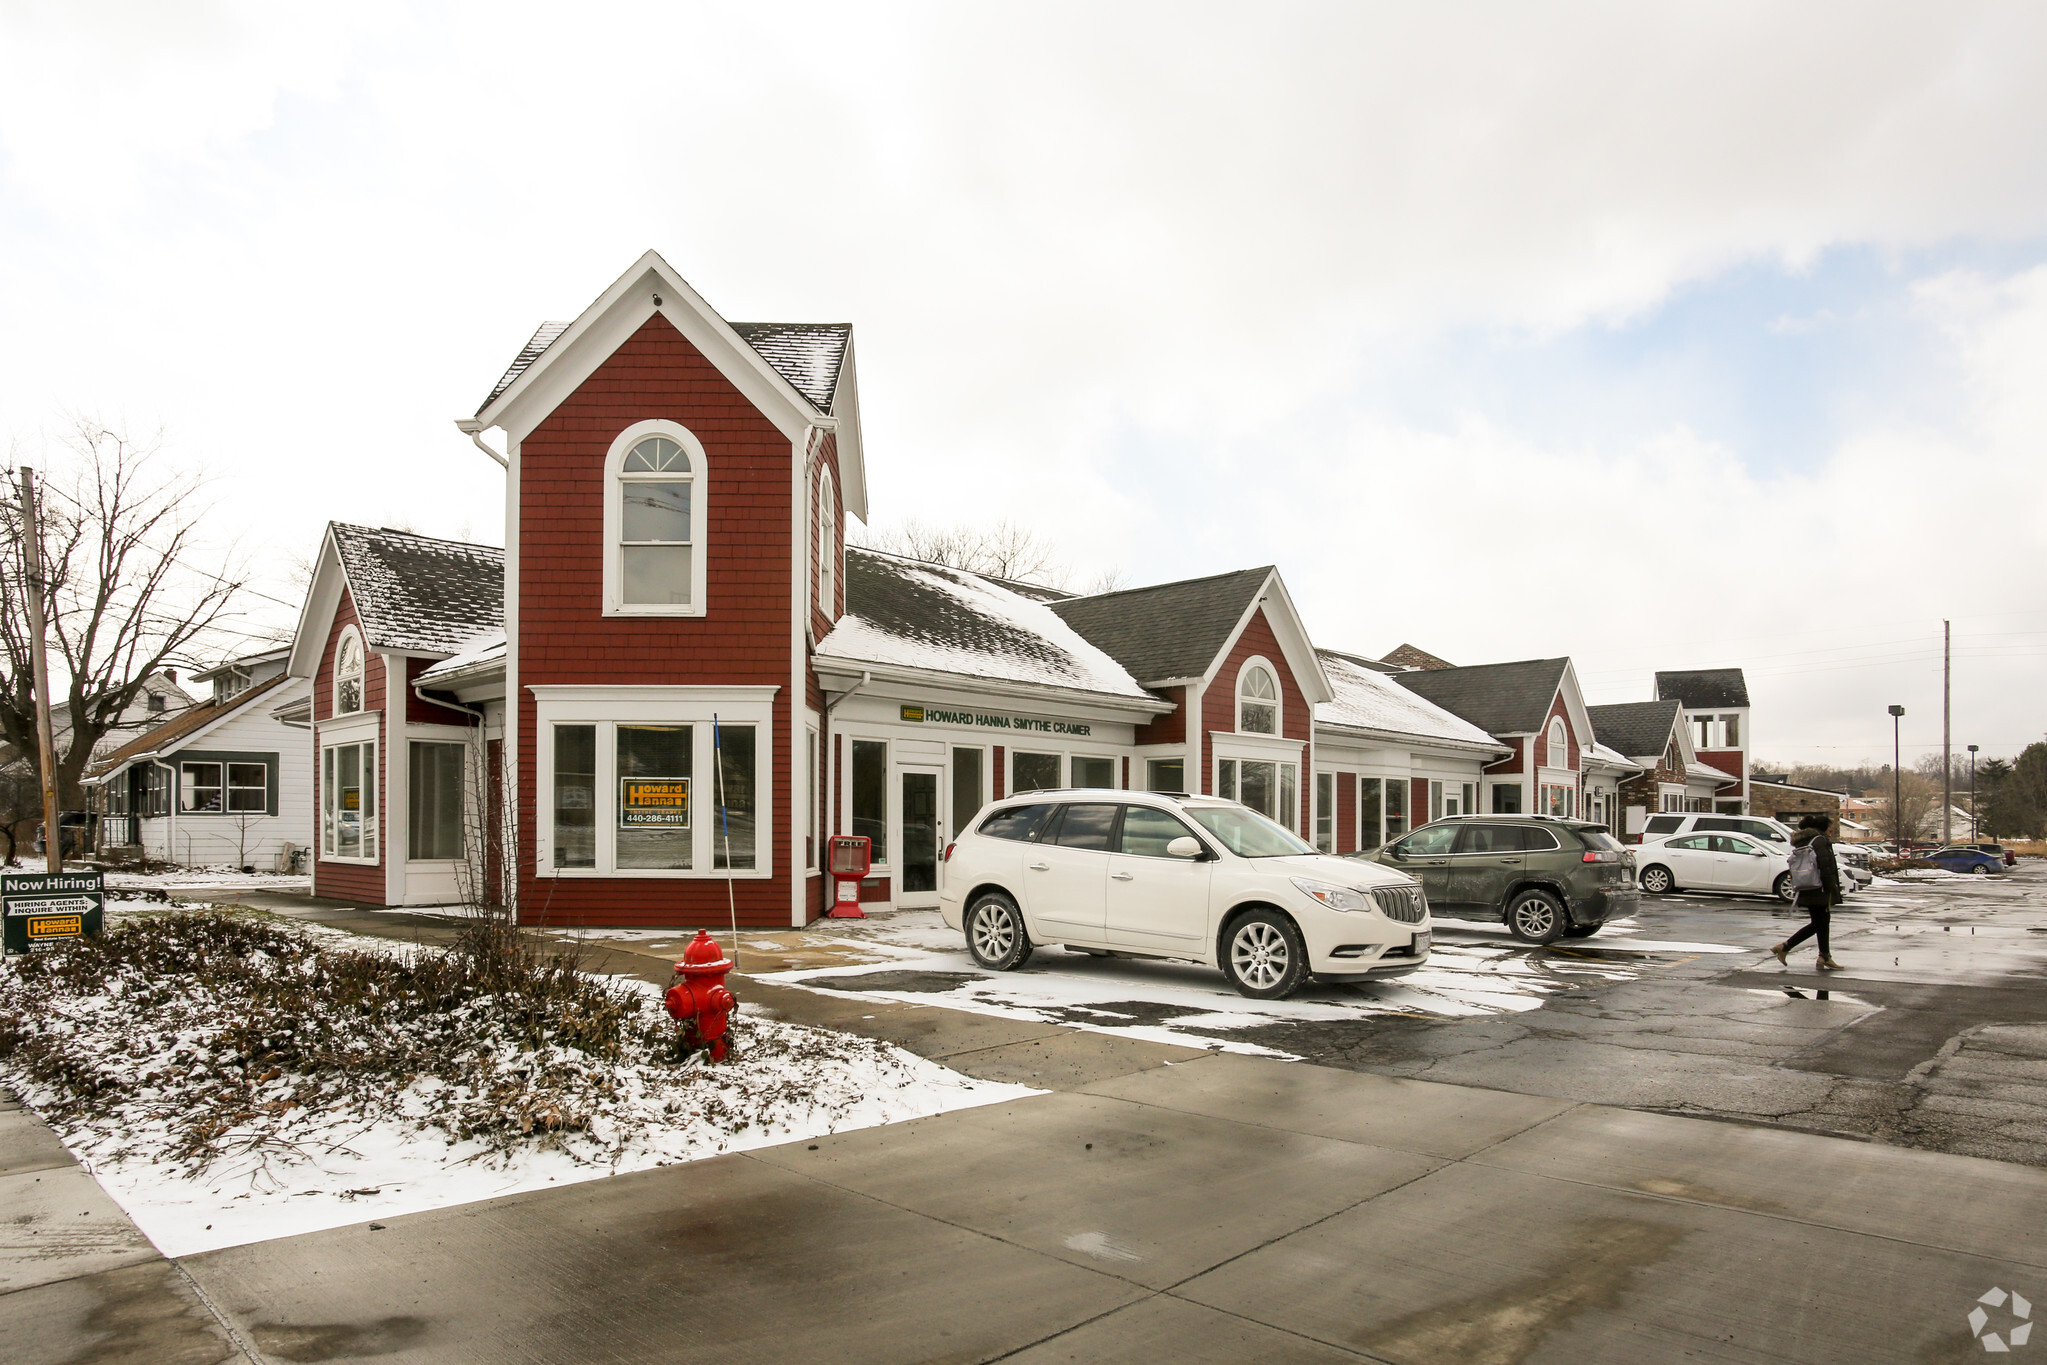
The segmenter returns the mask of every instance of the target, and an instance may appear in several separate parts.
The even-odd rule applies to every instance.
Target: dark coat
[[[1815,845],[1817,866],[1823,883],[1820,888],[1799,890],[1795,901],[1800,907],[1827,909],[1842,903],[1843,898],[1838,864],[1831,839],[1819,831],[1802,829],[1795,832],[1792,838],[1793,847],[1802,847],[1809,843]]]

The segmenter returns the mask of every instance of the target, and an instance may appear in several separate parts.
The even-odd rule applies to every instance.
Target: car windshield
[[[1186,807],[1187,814],[1237,856],[1248,858],[1291,856],[1316,853],[1315,848],[1273,821],[1251,810],[1239,807]]]

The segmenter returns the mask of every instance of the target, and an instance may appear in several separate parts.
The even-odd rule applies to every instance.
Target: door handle
[[[1506,858],[1501,860],[1502,865],[1518,866],[1522,863],[1522,859],[1517,857],[1515,858]]]
[[[1042,863],[1034,863],[1028,865],[1029,870],[1049,870],[1049,865]]]
[[[1110,874],[1112,879],[1122,881],[1130,881],[1134,879],[1132,874],[1125,872],[1117,872]]]

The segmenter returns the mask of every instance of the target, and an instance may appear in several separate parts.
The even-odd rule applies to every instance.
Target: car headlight
[[[1296,877],[1291,879],[1293,884],[1305,894],[1331,909],[1349,912],[1362,912],[1371,909],[1369,900],[1365,894],[1352,889],[1310,879]]]

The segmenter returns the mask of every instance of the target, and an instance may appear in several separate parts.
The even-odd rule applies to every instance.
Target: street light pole
[[[1971,835],[1971,842],[1975,844],[1980,838],[1975,771],[1976,755],[1980,747],[1974,743],[1967,746],[1970,765],[1970,774],[1969,793],[1971,805],[1970,813]]]
[[[1894,766],[1893,832],[1898,854],[1902,856],[1904,851],[1903,815],[1901,793],[1901,756],[1900,725],[1905,709],[1902,705],[1892,704],[1888,710],[1894,721]]]

